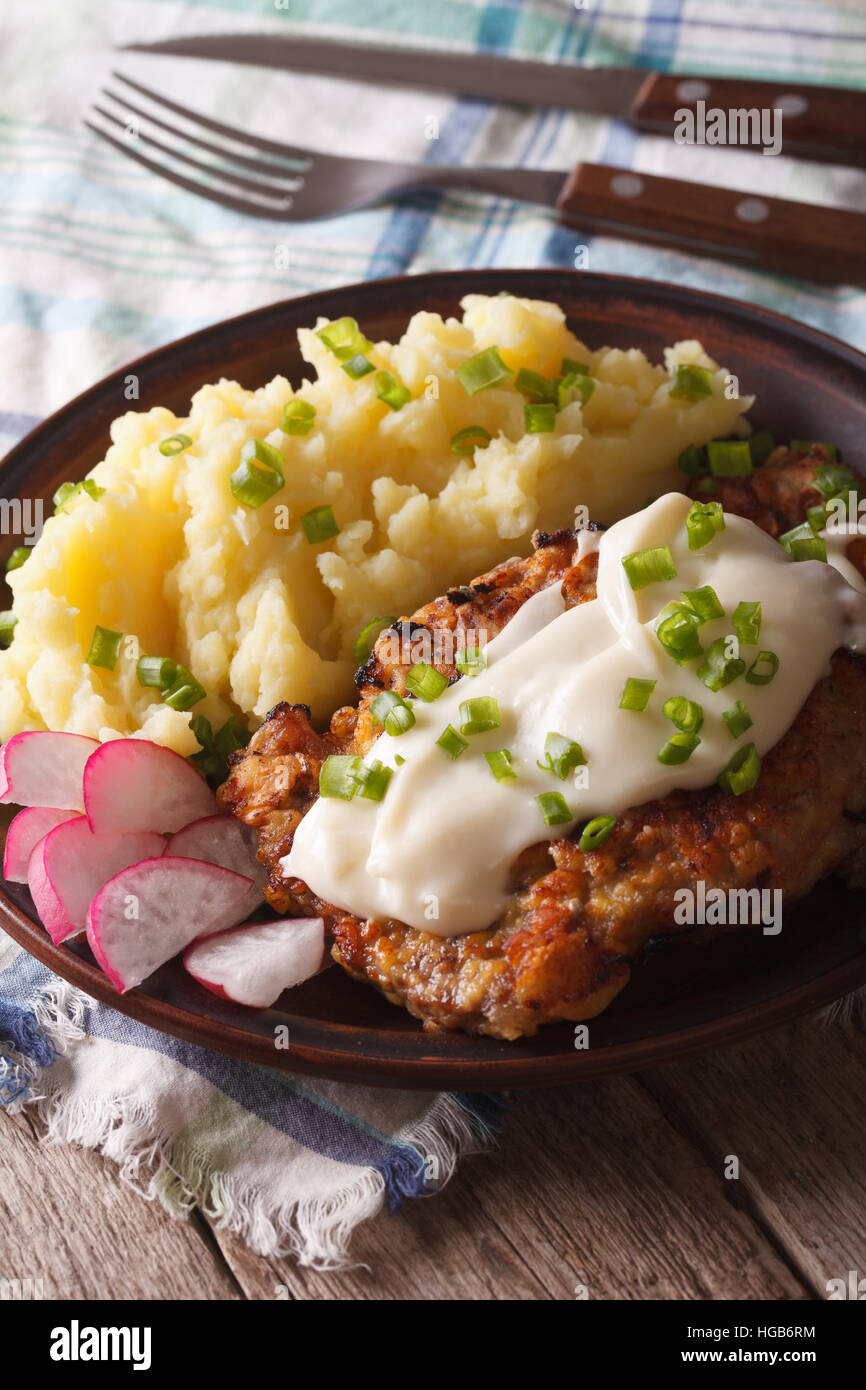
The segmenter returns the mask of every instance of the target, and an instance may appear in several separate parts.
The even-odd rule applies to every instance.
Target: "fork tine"
[[[288,198],[287,206],[291,206],[291,193],[298,188],[297,182],[292,189],[272,184],[266,184],[229,169],[224,169],[196,158],[180,150],[175,149],[154,137],[140,131],[136,135],[137,140],[166,154],[171,158],[177,160],[227,184],[265,197],[278,198]],[[95,102],[93,109],[111,123],[123,129],[125,122]]]
[[[249,199],[238,198],[198,181],[190,179],[150,158],[131,147],[129,142],[120,140],[86,118],[84,125],[125,155],[144,167],[187,191],[215,202],[232,210],[270,220],[276,220],[290,215],[291,198],[281,205],[275,204],[268,206]]]
[[[108,88],[102,87],[103,94],[113,102],[158,127],[188,143],[257,172],[277,178],[291,178],[293,171],[283,166],[235,152],[225,147],[183,130],[170,122],[148,112],[138,105]]]
[[[296,146],[285,144],[247,133],[194,111],[187,107],[162,96],[141,84],[114,70],[112,76],[155,103],[168,109],[190,121],[238,142],[243,145],[251,145],[260,150],[307,162],[313,157],[311,151]],[[316,153],[316,159],[329,160],[331,156]]]

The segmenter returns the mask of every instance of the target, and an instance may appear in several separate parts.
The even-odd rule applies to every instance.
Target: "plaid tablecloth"
[[[780,0],[536,0],[365,0],[64,0],[30,0],[0,11],[3,81],[0,96],[0,452],[78,391],[140,353],[210,322],[285,297],[372,277],[462,266],[572,266],[577,237],[541,209],[469,194],[427,195],[315,224],[292,226],[249,220],[175,189],[123,158],[85,130],[81,119],[114,65],[195,107],[259,133],[331,151],[401,159],[564,168],[581,158],[820,202],[866,208],[866,175],[857,171],[720,149],[708,151],[635,135],[625,124],[583,114],[498,108],[476,101],[219,64],[115,54],[118,44],[184,33],[293,31],[660,69],[862,85],[866,68],[866,15],[862,10]],[[117,1161],[121,1175],[180,1216],[196,1202],[265,1254],[294,1249],[302,1260],[328,1267],[346,1258],[352,1228],[383,1205],[433,1191],[448,1177],[461,1151],[488,1139],[502,1106],[492,1097],[389,1093],[300,1080],[225,1059],[159,1035],[80,995],[3,938],[0,953],[0,1100],[10,1107],[35,1104],[51,1139],[97,1147]],[[847,288],[821,288],[607,237],[580,236],[593,270],[649,276],[712,290],[770,306],[863,346],[866,342],[866,294]]]

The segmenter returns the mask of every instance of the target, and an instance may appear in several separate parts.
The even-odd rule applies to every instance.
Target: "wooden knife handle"
[[[582,162],[569,174],[555,203],[563,219],[583,229],[636,239],[812,280],[866,287],[866,214],[770,197]]]
[[[669,134],[673,139],[677,112],[687,107],[696,112],[698,100],[704,100],[706,113],[713,109],[729,111],[780,111],[781,153],[816,160],[866,167],[866,91],[792,83],[754,81],[747,79],[649,73],[632,104],[629,117],[637,128],[648,132]],[[736,147],[761,152],[762,143],[738,143]]]

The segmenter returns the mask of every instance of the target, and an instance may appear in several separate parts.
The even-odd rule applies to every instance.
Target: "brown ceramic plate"
[[[223,1002],[196,984],[176,960],[161,969],[141,988],[119,997],[95,965],[85,943],[56,947],[36,922],[27,890],[11,884],[0,895],[0,925],[44,963],[82,989],[143,1023],[194,1043],[270,1067],[384,1086],[463,1089],[541,1086],[645,1067],[742,1039],[866,985],[866,951],[860,932],[866,900],[828,880],[786,920],[780,936],[745,930],[700,946],[683,939],[646,952],[624,992],[590,1028],[590,1049],[576,1051],[572,1025],[548,1027],[535,1039],[510,1044],[458,1034],[428,1035],[408,1014],[334,968],[283,997],[273,1010],[257,1012]],[[164,403],[183,415],[194,390],[224,374],[253,388],[281,372],[297,382],[303,373],[294,331],[324,316],[354,315],[373,338],[394,338],[417,309],[456,315],[464,293],[505,291],[562,304],[577,335],[593,345],[639,346],[654,360],[676,339],[696,337],[739,378],[741,389],[759,397],[751,416],[779,438],[832,439],[849,458],[866,462],[866,357],[841,343],[768,311],[675,286],[617,277],[555,271],[462,271],[372,282],[284,302],[217,325],[148,355],[84,393],[35,430],[10,453],[0,472],[2,496],[50,497],[62,479],[82,477],[104,454],[111,420],[128,408],[123,386],[130,372],[140,380],[140,409]],[[289,1050],[274,1048],[275,1027],[289,1026]],[[6,554],[16,542],[4,537]]]

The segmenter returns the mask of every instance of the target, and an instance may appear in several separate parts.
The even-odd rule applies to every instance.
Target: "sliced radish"
[[[44,807],[26,807],[15,816],[8,828],[4,851],[3,874],[7,881],[21,883],[28,882],[28,864],[32,851],[40,840],[58,825],[77,817],[78,812]]]
[[[322,919],[299,918],[282,920],[236,927],[193,942],[184,952],[184,966],[206,988],[219,995],[249,1006],[263,1008],[271,1006],[284,990],[294,987],[317,973],[322,967],[325,948],[324,924]]]
[[[172,833],[193,821],[216,813],[218,808],[214,795],[198,771],[182,756],[167,748],[145,740],[129,738],[101,744],[88,761],[84,771],[84,806],[93,832],[149,831]]]
[[[268,872],[256,857],[257,837],[254,830],[226,812],[213,816],[209,816],[193,822],[179,831],[168,841],[167,855],[197,859],[227,868],[251,878],[258,888],[263,887]],[[260,890],[257,895],[259,901],[264,899]]]
[[[235,926],[245,913],[251,879],[219,866],[185,858],[168,857],[145,860],[122,870],[101,887],[91,903],[87,916],[87,938],[96,960],[120,993],[134,987],[196,938]]]
[[[162,855],[165,845],[164,838],[151,832],[120,834],[93,834],[85,817],[81,816],[53,828],[36,846],[29,860],[28,882],[37,912],[53,940],[58,943],[85,928],[88,908],[94,896],[105,882],[130,865]]]
[[[80,812],[84,810],[82,783],[84,768],[89,758],[100,746],[97,740],[70,733],[43,731],[31,731],[13,735],[0,751],[0,765],[2,769],[0,801],[30,807],[49,807]]]

